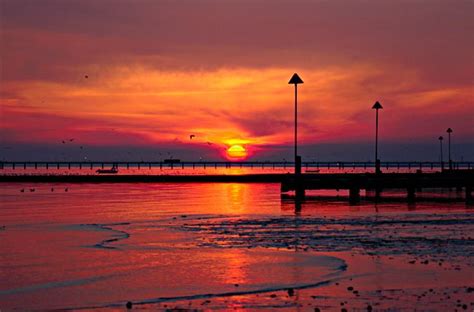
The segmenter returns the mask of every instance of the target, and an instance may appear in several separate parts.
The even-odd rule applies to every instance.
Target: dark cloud
[[[59,68],[65,64],[83,64],[103,62],[145,62],[159,68],[203,68],[229,66],[280,66],[316,67],[356,62],[391,63],[421,69],[425,79],[436,82],[456,84],[469,81],[474,63],[474,42],[469,39],[474,28],[474,3],[470,1],[458,1],[455,6],[448,0],[418,1],[272,1],[265,0],[249,1],[220,1],[214,0],[192,1],[111,1],[74,0],[68,1],[46,0],[6,0],[1,2],[3,27],[2,35],[3,57],[10,59],[19,53],[32,75],[38,75],[52,64]],[[19,63],[14,67],[7,64],[4,73],[7,79],[23,68]]]

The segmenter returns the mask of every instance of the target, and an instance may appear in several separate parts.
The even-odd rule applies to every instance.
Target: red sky
[[[130,146],[134,148],[179,149],[184,156],[203,153],[208,157],[221,157],[222,150],[233,144],[243,144],[253,157],[284,157],[293,141],[293,88],[286,83],[294,72],[298,72],[305,82],[299,89],[300,143],[306,146],[367,144],[373,140],[374,112],[369,109],[377,99],[385,106],[381,116],[381,140],[393,145],[402,142],[430,144],[450,126],[461,149],[472,149],[474,134],[474,1],[364,1],[196,0],[171,1],[93,0],[1,0],[0,136],[3,146],[29,145],[61,145],[62,140],[70,138],[85,146]],[[323,150],[309,153],[324,154]]]

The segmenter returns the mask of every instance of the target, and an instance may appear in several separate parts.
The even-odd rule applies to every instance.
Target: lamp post
[[[297,175],[301,174],[301,158],[302,157],[298,156],[297,149],[297,85],[300,84],[304,83],[297,73],[294,73],[294,74],[289,81],[288,84],[294,84],[295,96],[295,102],[294,119],[295,123],[294,132],[294,149],[295,169],[295,175]]]
[[[448,154],[449,166],[449,170],[450,170],[454,169],[452,167],[451,150],[451,133],[454,131],[450,128],[449,127],[446,131],[448,134]]]
[[[443,155],[443,149],[442,145],[443,137],[441,136],[440,135],[438,139],[440,143],[440,164],[442,172],[444,170]]]
[[[371,108],[376,110],[376,125],[375,144],[375,169],[377,174],[381,173],[380,166],[380,161],[378,158],[378,117],[379,109],[383,109],[382,105],[377,101]]]

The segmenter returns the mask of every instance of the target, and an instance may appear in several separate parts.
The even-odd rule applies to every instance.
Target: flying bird
[[[70,142],[73,142],[74,140],[74,138],[69,139]]]
[[[87,75],[85,75],[84,78],[88,79],[90,77]]]
[[[207,143],[208,145],[212,145],[214,143],[208,142]]]
[[[189,136],[190,138],[191,141],[195,136],[196,135],[192,134]]]

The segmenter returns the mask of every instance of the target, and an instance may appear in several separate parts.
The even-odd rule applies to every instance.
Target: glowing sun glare
[[[241,145],[231,145],[227,150],[227,154],[228,158],[233,159],[243,159],[247,157],[247,150]]]

